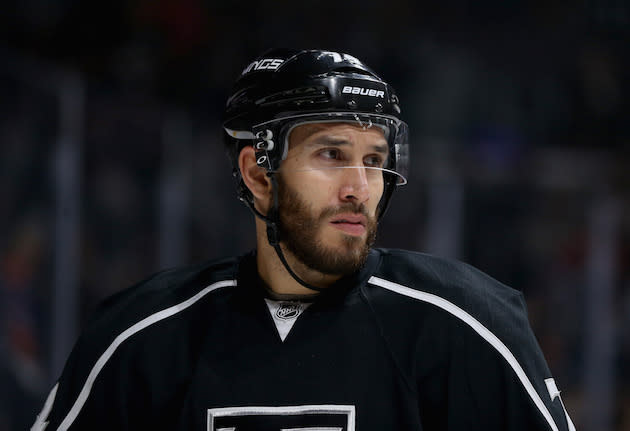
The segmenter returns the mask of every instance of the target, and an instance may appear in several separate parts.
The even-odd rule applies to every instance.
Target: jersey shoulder
[[[516,318],[526,321],[525,303],[521,292],[502,283],[478,269],[463,262],[423,253],[396,249],[379,249],[381,256],[381,262],[371,281],[385,280],[379,285],[401,286],[397,293],[406,292],[409,299],[418,299],[418,294],[429,295],[442,303],[448,303],[483,321],[512,320]],[[411,292],[418,293],[410,296]]]
[[[497,426],[479,425],[474,429],[574,429],[562,404],[549,385],[555,383],[529,323],[523,295],[470,265],[454,260],[401,250],[380,250],[381,256],[380,265],[369,281],[370,293],[365,296],[373,301],[372,308],[378,312],[386,335],[397,357],[403,365],[406,357],[414,357],[409,375],[416,376],[427,390],[425,400],[446,388],[447,394],[458,393],[449,409],[458,412],[457,418],[479,418],[478,411],[497,411],[497,416],[485,415],[481,421],[492,420]],[[410,333],[417,341],[417,346],[411,354],[406,355]],[[473,410],[467,411],[473,405]]]
[[[241,256],[162,271],[104,300],[92,314],[77,340],[51,396],[54,403],[50,417],[52,428],[66,429],[65,424],[76,420],[75,428],[122,429],[121,424],[144,423],[171,400],[193,372],[206,331],[217,325],[217,319],[211,319],[230,297],[236,278]],[[133,429],[146,427],[129,426]]]
[[[167,269],[156,273],[143,280],[112,295],[103,300],[90,315],[84,331],[96,335],[100,333],[106,334],[118,332],[150,316],[173,307],[183,307],[198,296],[204,296],[223,287],[235,285],[236,276],[241,257],[230,257],[205,262],[198,264]]]

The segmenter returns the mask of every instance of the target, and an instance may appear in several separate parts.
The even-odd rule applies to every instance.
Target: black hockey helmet
[[[353,56],[343,53],[319,50],[274,49],[266,52],[248,65],[237,80],[226,105],[223,126],[226,132],[226,143],[238,184],[239,198],[253,209],[253,197],[242,181],[238,167],[238,155],[244,146],[253,145],[256,152],[257,163],[271,172],[277,171],[288,150],[288,137],[291,130],[299,124],[318,122],[350,122],[365,127],[377,126],[382,128],[388,141],[390,154],[383,173],[385,181],[385,188],[379,206],[379,217],[383,215],[395,186],[406,183],[408,155],[408,127],[400,118],[399,100],[392,88],[367,66]]]

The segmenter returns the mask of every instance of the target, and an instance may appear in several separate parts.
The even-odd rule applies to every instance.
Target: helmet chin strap
[[[279,225],[280,221],[279,216],[279,210],[278,187],[277,180],[274,172],[267,172],[267,175],[270,179],[272,184],[273,204],[272,208],[270,208],[266,216],[258,211],[253,204],[248,205],[255,215],[265,222],[268,242],[275,250],[280,260],[287,271],[295,281],[307,288],[314,291],[321,292],[325,290],[325,289],[314,286],[301,279],[291,268],[288,263],[280,246],[279,229]]]

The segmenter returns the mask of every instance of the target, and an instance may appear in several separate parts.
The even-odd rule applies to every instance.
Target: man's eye
[[[382,157],[378,156],[374,155],[376,156],[369,156],[364,159],[364,162],[366,166],[373,167],[382,167],[383,165],[383,161]]]
[[[340,158],[340,154],[338,150],[334,149],[326,149],[319,152],[320,157],[322,157],[325,159],[336,160]]]

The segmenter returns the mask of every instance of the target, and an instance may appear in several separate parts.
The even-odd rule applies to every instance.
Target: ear
[[[238,159],[239,167],[243,181],[254,197],[254,202],[258,210],[265,214],[267,213],[268,205],[272,187],[271,182],[267,176],[265,169],[257,165],[255,153],[253,146],[246,146],[240,151]]]

